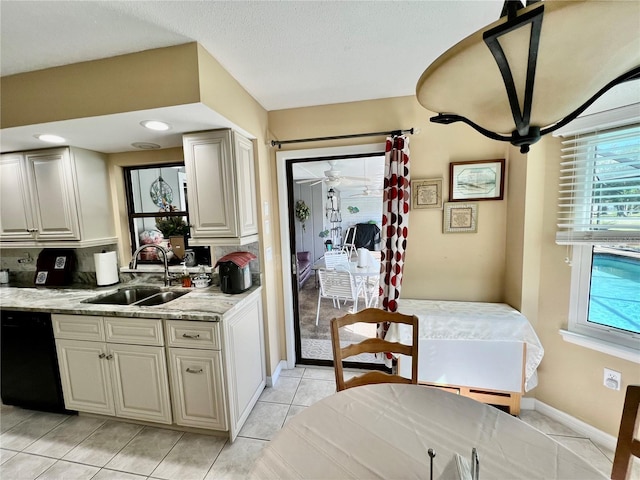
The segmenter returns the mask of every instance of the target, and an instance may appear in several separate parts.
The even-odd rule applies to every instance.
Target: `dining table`
[[[539,430],[496,408],[456,394],[427,386],[387,383],[361,386],[344,390],[323,399],[291,418],[264,449],[252,468],[250,479],[438,479],[470,478],[506,480],[520,479],[569,480],[605,479],[609,478],[570,450]]]

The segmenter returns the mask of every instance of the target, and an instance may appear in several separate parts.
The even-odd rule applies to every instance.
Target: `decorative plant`
[[[324,238],[328,236],[330,232],[328,229],[327,229],[320,232],[319,235],[320,238]]]
[[[156,217],[156,228],[162,233],[164,238],[168,238],[171,236],[186,236],[189,232],[189,225],[185,222],[183,217],[179,216],[166,216],[164,217]],[[176,210],[174,206],[172,210]]]
[[[310,209],[303,200],[298,200],[296,204],[295,211],[296,217],[302,224],[303,231],[306,231],[305,225],[305,221],[310,217]]]

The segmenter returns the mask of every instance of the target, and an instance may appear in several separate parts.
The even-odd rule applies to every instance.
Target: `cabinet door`
[[[70,340],[56,340],[57,354],[58,358],[65,405],[67,409],[109,415],[115,414],[109,369],[109,363],[106,357],[106,347],[105,343]]]
[[[220,130],[202,133],[184,135],[183,144],[189,194],[189,217],[193,231],[193,237],[239,237],[238,223],[236,218],[235,179],[235,172],[231,156],[231,130]]]
[[[24,157],[20,154],[5,154],[0,159],[0,239],[5,240],[33,240],[35,231],[24,165]]]
[[[172,394],[175,423],[180,425],[220,430],[227,430],[227,417],[225,405],[225,398],[222,374],[222,366],[221,355],[220,351],[169,348],[169,357]]]
[[[67,148],[37,152],[32,152],[25,155],[32,200],[36,233],[36,239],[41,240],[80,240],[80,231],[75,190],[73,186],[73,172],[70,154]]]
[[[116,416],[121,417],[170,424],[171,420],[171,413],[166,364],[163,347],[107,344],[108,354],[107,359],[111,366]]]
[[[265,387],[266,379],[262,316],[262,305],[259,291],[252,301],[234,314],[224,318],[222,324],[225,329],[224,345],[225,363],[229,392],[229,404],[231,424],[230,429],[230,436],[233,440],[246,420],[256,402]]]
[[[237,179],[237,186],[236,191],[237,195],[238,217],[240,232],[240,236],[245,236],[258,233],[258,226],[256,200],[256,186],[253,142],[234,131],[234,151],[236,159]]]

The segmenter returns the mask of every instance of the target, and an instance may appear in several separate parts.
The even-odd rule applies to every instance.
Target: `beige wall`
[[[409,218],[409,235],[402,293],[403,298],[412,298],[487,301],[503,301],[505,265],[506,213],[508,200],[479,202],[478,233],[468,234],[442,234],[442,210],[422,210],[412,211]],[[419,132],[410,136],[411,178],[417,179],[444,177],[444,198],[448,198],[449,163],[455,161],[505,158],[507,147],[503,144],[486,139],[465,126],[440,126],[429,122],[430,113],[419,105],[414,97],[397,98],[269,112],[269,127],[275,138],[280,140],[394,130],[415,127]],[[329,146],[383,142],[385,137],[367,137],[350,140],[287,145],[290,149],[319,148]],[[271,157],[275,167],[275,152]]]
[[[197,70],[197,45],[193,43],[179,46],[152,50],[93,61],[2,77],[0,85],[2,93],[0,100],[1,118],[0,122],[1,128],[5,128],[56,121],[193,103],[199,101],[199,90]]]

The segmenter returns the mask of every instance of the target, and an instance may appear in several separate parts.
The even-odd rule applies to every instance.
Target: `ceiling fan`
[[[350,197],[382,197],[382,190],[374,189],[370,189],[368,185],[366,185],[364,189],[363,189],[361,193],[354,194],[349,196]]]
[[[361,177],[345,176],[341,175],[341,170],[335,169],[337,160],[329,160],[330,169],[324,171],[325,178],[315,178],[299,180],[295,183],[300,184],[308,183],[312,186],[324,182],[330,187],[334,187],[342,183],[349,184],[356,181],[365,182],[369,182],[370,178]]]

